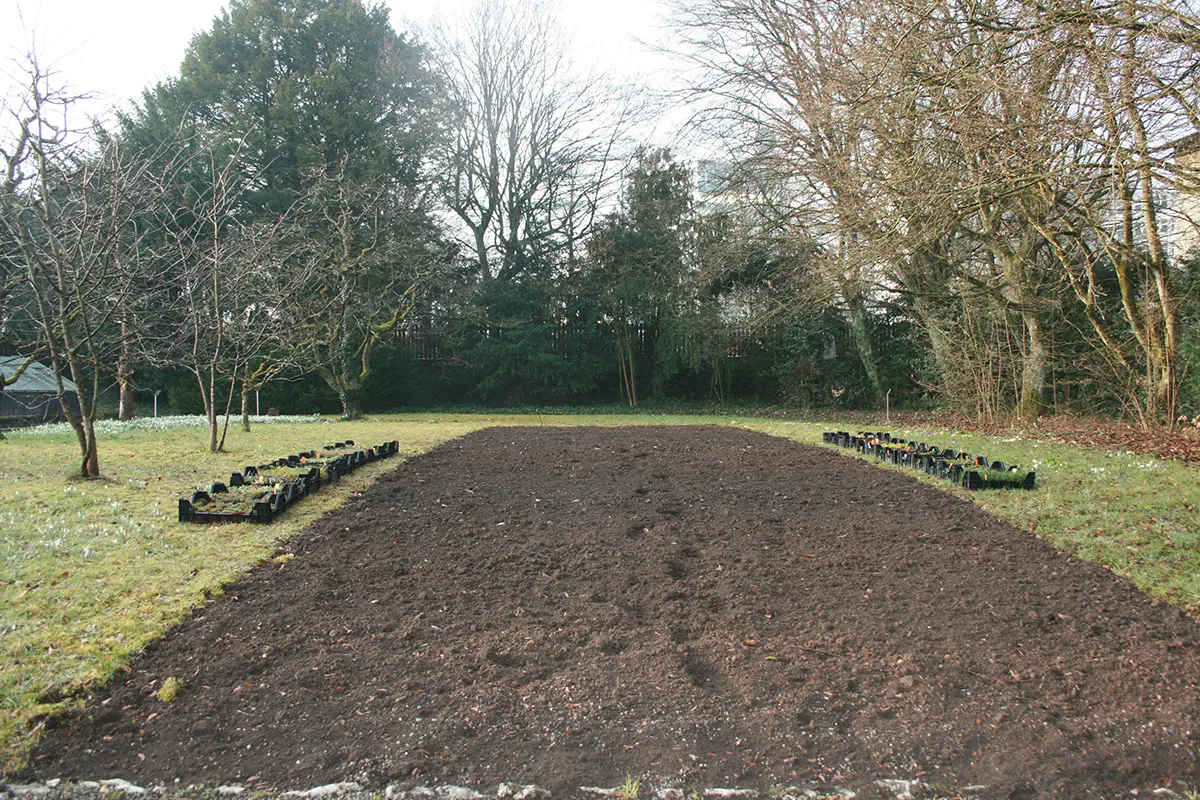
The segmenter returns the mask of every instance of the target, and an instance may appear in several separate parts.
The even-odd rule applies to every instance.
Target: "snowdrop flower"
[[[202,415],[180,415],[178,416],[142,417],[127,421],[101,420],[96,422],[97,433],[112,436],[116,436],[128,431],[165,431],[192,428],[207,428],[207,418]],[[321,421],[319,414],[306,415],[254,416],[249,417],[253,424],[314,423]],[[45,436],[69,433],[73,431],[68,423],[55,423],[20,430],[15,434],[25,436]]]

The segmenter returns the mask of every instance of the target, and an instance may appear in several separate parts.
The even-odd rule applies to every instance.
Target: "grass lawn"
[[[821,431],[840,427],[832,424],[717,417],[637,415],[526,415],[413,414],[379,416],[362,422],[309,421],[256,424],[250,434],[231,427],[226,454],[205,453],[206,431],[202,426],[153,424],[106,427],[99,442],[103,479],[86,482],[73,477],[79,452],[72,433],[19,432],[0,442],[0,764],[6,771],[20,767],[44,719],[78,706],[85,687],[103,681],[198,604],[220,593],[222,585],[274,554],[278,544],[398,464],[395,459],[367,466],[298,505],[270,526],[181,524],[176,521],[177,499],[242,467],[347,438],[369,445],[398,438],[402,457],[420,453],[450,438],[492,425],[732,424],[809,443],[820,443]],[[1193,609],[1200,608],[1200,470],[1185,465],[1046,442],[1025,442],[946,431],[891,429],[895,433],[1037,469],[1038,491],[970,493],[907,469],[913,475],[974,500],[998,516],[1082,558],[1109,566],[1152,594]]]

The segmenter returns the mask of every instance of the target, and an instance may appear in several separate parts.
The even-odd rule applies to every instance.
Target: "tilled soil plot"
[[[504,779],[536,783],[569,798],[580,785],[618,785],[627,775],[673,776],[681,786],[763,786],[825,780],[853,787],[891,776],[945,786],[985,785],[981,797],[1090,797],[1182,781],[1200,786],[1197,624],[1183,613],[1149,599],[1104,570],[1082,563],[917,480],[826,450],[727,427],[657,427],[620,429],[496,428],[455,440],[407,463],[291,543],[287,556],[256,570],[174,632],[89,705],[86,716],[46,734],[33,762],[38,777],[125,778],[136,782],[246,782],[296,788],[355,778],[376,785],[407,779],[493,786]],[[186,683],[173,703],[154,694],[171,675]]]

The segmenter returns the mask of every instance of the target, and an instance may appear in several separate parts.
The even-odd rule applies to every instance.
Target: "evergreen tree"
[[[234,0],[211,27],[193,39],[177,77],[145,93],[139,106],[123,120],[124,135],[149,154],[182,147],[208,150],[211,160],[232,164],[230,195],[238,199],[234,216],[242,225],[287,216],[297,224],[276,229],[299,230],[305,246],[287,248],[313,276],[305,290],[290,294],[294,307],[277,311],[296,320],[293,357],[324,378],[340,397],[346,417],[361,415],[360,389],[370,370],[372,349],[400,325],[444,253],[426,209],[423,168],[438,131],[432,105],[435,82],[419,45],[392,30],[386,8],[352,0]],[[206,195],[205,175],[197,171],[179,191],[183,195]]]
[[[668,149],[640,150],[634,166],[627,177],[620,210],[605,219],[588,243],[595,288],[614,329],[622,393],[631,407],[638,405],[639,371],[648,371],[656,388],[660,389],[666,376],[656,372],[658,339],[664,327],[681,317],[687,309],[690,293],[688,275],[693,233],[691,176],[685,166],[674,161]]]

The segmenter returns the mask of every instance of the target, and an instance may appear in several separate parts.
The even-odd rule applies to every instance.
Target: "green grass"
[[[620,800],[640,800],[641,788],[641,779],[628,775],[621,786],[617,788],[616,797]]]
[[[370,464],[297,505],[272,525],[191,525],[176,522],[177,499],[242,467],[348,438],[368,445],[398,438],[402,457],[420,453],[448,439],[493,425],[730,424],[818,444],[821,432],[838,426],[822,423],[680,415],[474,415],[444,413],[382,416],[359,422],[299,422],[256,425],[249,434],[231,428],[226,454],[205,453],[205,428],[131,429],[114,426],[100,434],[101,480],[81,481],[74,477],[78,450],[72,434],[12,433],[0,446],[0,767],[9,772],[21,766],[45,718],[79,707],[85,688],[102,682],[199,604],[221,593],[221,586],[274,555],[284,541],[398,464],[393,460]],[[982,454],[1038,471],[1039,490],[969,493],[933,478],[917,477],[979,503],[998,516],[1088,560],[1107,565],[1152,594],[1195,609],[1200,605],[1200,516],[1196,508],[1200,471],[1183,465],[1044,442],[1005,441],[949,431],[891,431],[896,434]]]

